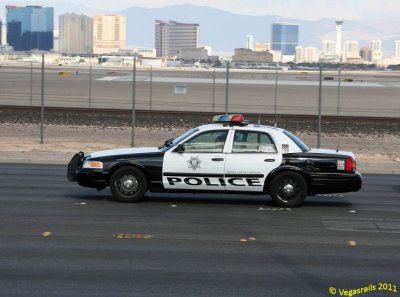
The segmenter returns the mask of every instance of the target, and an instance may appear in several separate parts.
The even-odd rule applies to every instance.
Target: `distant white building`
[[[322,46],[322,53],[332,54],[335,53],[336,49],[336,45],[334,41],[330,40],[323,40],[321,44]]]
[[[308,47],[304,48],[301,46],[297,46],[295,49],[295,63],[313,63],[318,62],[318,52],[317,48],[313,47]]]
[[[147,57],[151,58],[152,57],[156,57],[156,50],[153,48],[127,48],[123,49],[118,49],[118,51],[116,53],[117,55],[128,56],[138,55],[142,57]]]
[[[254,43],[255,45],[254,40],[254,36],[252,35],[247,35],[246,38],[246,49],[249,49],[253,51],[255,50]]]
[[[396,40],[395,42],[395,46],[394,57],[396,58],[400,58],[400,40]]]
[[[343,60],[344,62],[348,62],[349,59],[355,59],[360,58],[359,51],[359,46],[357,41],[355,41],[349,40],[351,41],[346,41],[344,44]]]
[[[372,62],[375,64],[380,64],[383,58],[382,47],[382,40],[371,40],[370,42],[370,46],[372,57]]]

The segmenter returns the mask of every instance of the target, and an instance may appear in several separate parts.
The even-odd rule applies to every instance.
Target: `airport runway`
[[[375,291],[359,296],[399,296],[392,289],[400,290],[399,274],[400,224],[400,176],[376,175],[365,175],[364,187],[360,192],[341,195],[308,198],[303,207],[289,210],[276,208],[268,197],[236,195],[149,194],[141,204],[122,204],[113,201],[109,192],[82,188],[66,180],[66,166],[0,164],[0,296],[14,297],[19,296],[83,296],[87,297],[136,296],[205,296],[338,296],[346,290],[365,288]]]
[[[228,112],[238,112],[272,114],[276,112],[280,114],[317,114],[319,91],[319,71],[281,71],[277,73],[272,70],[230,70]],[[136,78],[136,108],[145,110],[204,111],[224,112],[225,108],[226,90],[226,76],[225,69],[218,69],[214,77],[213,69],[206,70],[158,69],[138,68]],[[51,66],[46,64],[44,92],[46,106],[85,107],[128,109],[132,108],[132,68],[117,68],[95,67],[91,70],[85,67]],[[322,89],[322,112],[326,115],[337,115],[337,109],[339,104],[339,114],[343,116],[359,116],[400,117],[400,72],[367,72],[343,71],[340,80],[341,87],[339,92],[339,79],[337,71],[324,71]],[[0,104],[21,105],[39,105],[41,97],[41,75],[39,65],[35,65],[32,71],[28,65],[8,64],[0,67]]]

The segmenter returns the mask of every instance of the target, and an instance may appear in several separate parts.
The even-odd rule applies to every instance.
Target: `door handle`
[[[264,162],[275,162],[275,159],[265,159]]]
[[[210,160],[217,162],[225,161],[224,160],[224,158],[213,158]]]

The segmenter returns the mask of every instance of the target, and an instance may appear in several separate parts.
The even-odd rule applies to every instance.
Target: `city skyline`
[[[361,41],[359,45],[360,48],[366,44],[370,43],[374,53],[375,50],[373,46],[372,47],[372,42],[375,42],[379,48],[379,52],[381,58],[382,56],[382,41],[380,37],[376,35],[371,38],[368,38],[368,43],[367,43],[365,38],[363,41],[360,37],[360,39],[350,38],[344,38],[343,41],[356,40]],[[293,55],[294,53],[294,47],[298,45],[299,45],[305,48],[311,47],[315,47],[315,45],[308,43],[302,42],[298,42],[298,36],[293,44],[293,48],[292,52],[285,54],[289,54]],[[391,51],[390,50],[392,56],[393,55],[395,51],[394,46],[394,40],[388,43],[387,41],[383,40],[383,45],[384,43],[386,45],[390,43]],[[265,39],[256,38],[255,39],[253,35],[251,35],[253,42],[250,43],[254,43],[255,41],[260,42],[264,42],[267,40]],[[330,35],[331,33],[332,35],[333,23],[330,19],[325,21],[329,21],[329,26],[328,30],[330,31]],[[212,47],[213,47],[214,43],[201,43],[203,44],[198,44],[198,46],[203,46],[208,45]],[[194,6],[185,6],[185,10],[186,9],[190,11],[190,9],[195,9],[197,12],[197,8]],[[278,50],[278,48],[274,48],[274,43],[272,40],[273,36],[270,37],[272,38],[266,41],[271,41],[273,46],[272,47],[273,49]],[[233,47],[230,48],[231,51],[236,48],[240,48],[241,46],[237,44]],[[284,21],[282,22],[278,20],[277,20],[279,24],[280,23],[284,24],[288,24],[288,23]],[[176,7],[172,8],[177,10],[182,9],[182,8]],[[303,30],[303,32],[310,29],[306,24],[306,30]],[[324,39],[320,41],[325,41],[331,39],[329,38]],[[133,9],[134,14],[138,14],[135,9]],[[146,47],[154,47],[154,45],[149,45]],[[318,47],[320,50],[321,46],[321,42]],[[156,12],[159,10],[155,10],[155,14],[159,14]],[[132,19],[132,15],[131,13],[130,19]],[[272,24],[276,23],[276,21],[274,22],[273,20]],[[128,45],[132,47],[132,44],[128,44]],[[170,18],[165,18],[166,21]],[[336,24],[338,24],[338,21],[336,21]],[[253,28],[257,28],[254,26],[253,24]],[[249,33],[252,33],[250,29]],[[5,35],[4,33],[3,31],[3,35]],[[323,37],[327,37],[329,36],[325,36]],[[341,20],[340,23],[342,23]],[[301,28],[303,28],[302,25]],[[10,6],[13,7],[15,6]],[[247,36],[250,34],[246,35]]]

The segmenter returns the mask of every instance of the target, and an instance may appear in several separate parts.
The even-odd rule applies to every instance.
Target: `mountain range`
[[[315,21],[296,19],[290,19],[274,15],[256,16],[240,15],[214,8],[189,4],[184,4],[158,8],[131,7],[127,9],[110,12],[127,16],[127,45],[134,46],[154,47],[154,23],[156,19],[167,21],[172,20],[180,22],[195,23],[200,24],[200,46],[211,46],[214,54],[232,54],[235,48],[245,47],[246,35],[253,35],[256,42],[270,42],[271,36],[271,23],[277,21],[299,24],[299,45],[321,48],[321,40],[335,40],[336,36],[335,19],[323,18]],[[343,29],[343,42],[347,40],[358,40],[360,46],[369,45],[369,40],[378,39],[383,40],[383,51],[386,56],[391,56],[394,52],[394,41],[400,39],[400,18],[370,19],[366,17],[362,20],[344,20]],[[58,15],[67,12],[83,13],[92,16],[97,13],[108,13],[105,11],[97,10],[80,5],[71,5],[67,2],[54,5],[49,1],[36,2],[32,5],[55,6],[56,22],[58,24]],[[0,0],[0,7],[4,10],[6,2]]]

